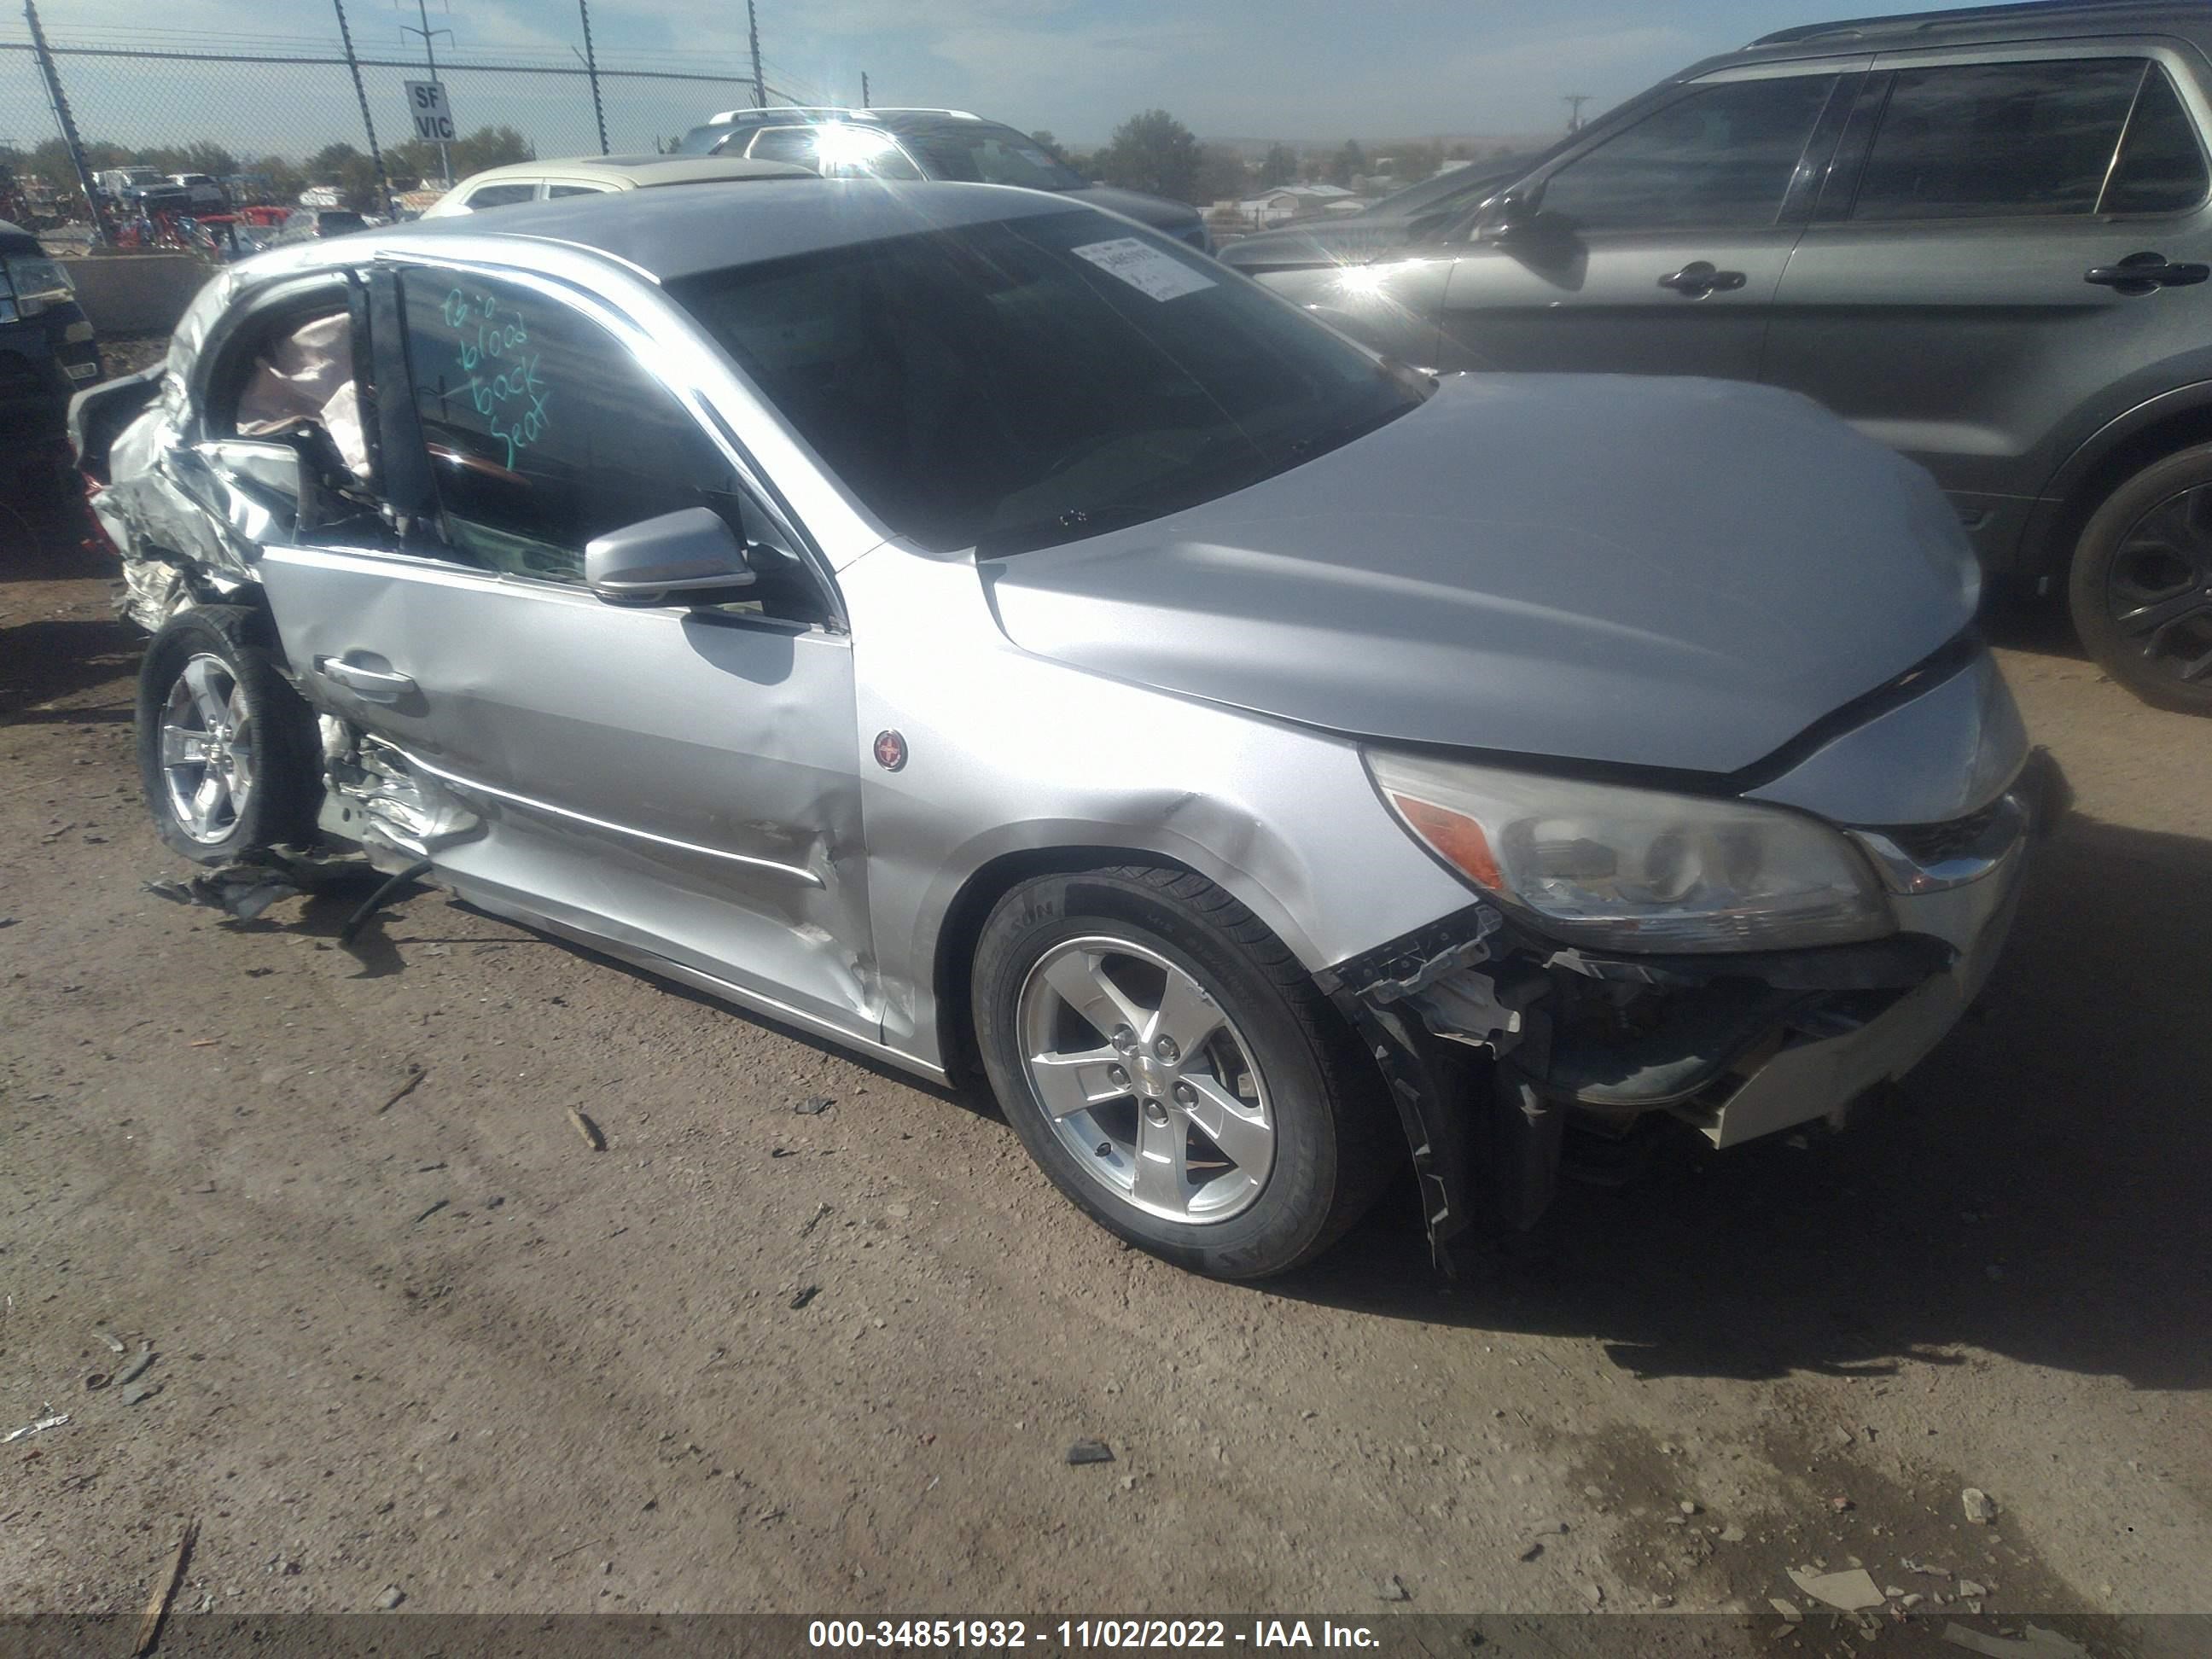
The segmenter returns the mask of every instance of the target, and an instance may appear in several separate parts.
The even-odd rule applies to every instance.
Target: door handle
[[[2188,286],[2203,283],[2212,276],[2212,266],[2199,263],[2172,263],[2154,251],[2129,254],[2117,264],[2095,266],[2084,272],[2084,281],[2091,284],[2108,287],[2123,295],[2142,296],[2165,286]]]
[[[365,702],[383,704],[396,703],[403,696],[417,691],[416,682],[404,674],[367,668],[334,657],[322,656],[313,659],[314,671],[349,690]]]
[[[1657,285],[1674,291],[1687,298],[1701,298],[1711,293],[1741,289],[1748,280],[1742,271],[1718,270],[1710,261],[1698,260],[1686,264],[1678,270],[1658,277]]]

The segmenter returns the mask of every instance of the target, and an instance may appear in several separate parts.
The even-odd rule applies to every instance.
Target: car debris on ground
[[[1817,1601],[1842,1612],[1859,1612],[1884,1606],[1886,1596],[1868,1572],[1862,1568],[1820,1575],[1806,1569],[1790,1569],[1789,1576],[1801,1591]]]
[[[569,1108],[567,1115],[580,1135],[594,1152],[604,1151],[606,1144],[605,1134],[594,1121],[576,1109]]]
[[[1065,1461],[1070,1467],[1097,1463],[1109,1463],[1115,1461],[1114,1453],[1105,1443],[1097,1439],[1086,1437],[1076,1440],[1068,1448],[1065,1455]]]
[[[10,1443],[52,1429],[66,1425],[71,1421],[70,1413],[52,1413],[50,1403],[44,1409],[49,1413],[0,1437],[0,1444]]]
[[[198,1519],[186,1522],[180,1533],[167,1571],[159,1581],[144,1610],[131,1652],[135,1658],[149,1653],[156,1643],[163,1622],[191,1555],[200,1525]]]
[[[1998,1512],[1997,1505],[1986,1492],[1978,1488],[1970,1486],[1964,1489],[1961,1494],[1962,1505],[1966,1520],[1976,1524],[1987,1525],[1993,1522]]]

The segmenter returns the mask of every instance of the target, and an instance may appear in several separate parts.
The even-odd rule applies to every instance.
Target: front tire
[[[1034,878],[1009,891],[985,922],[974,958],[974,1024],[983,1066],[1009,1122],[1059,1189],[1109,1231],[1176,1264],[1217,1278],[1250,1279],[1285,1272],[1327,1249],[1367,1208],[1389,1176],[1379,1076],[1290,951],[1237,901],[1204,878],[1177,869],[1132,866]]]
[[[257,848],[313,838],[320,760],[313,713],[276,667],[272,641],[264,617],[240,607],[205,606],[179,611],[155,635],[140,671],[136,732],[143,793],[158,832],[170,848],[197,862],[219,866]]]
[[[2115,680],[2154,707],[2212,715],[2212,444],[2185,450],[2142,470],[2121,485],[2089,519],[2078,544],[2069,577],[2069,603],[2078,634],[2092,658]]]

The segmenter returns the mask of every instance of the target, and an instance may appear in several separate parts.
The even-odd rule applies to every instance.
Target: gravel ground
[[[179,873],[138,804],[129,718],[137,639],[109,618],[104,572],[57,531],[35,545],[20,524],[0,570],[0,1431],[62,1411],[70,1423],[0,1449],[0,1613],[135,1610],[190,1516],[202,1524],[180,1609],[368,1611],[398,1586],[408,1611],[771,1610],[851,1613],[1711,1609],[1758,1614],[1749,1651],[1814,1639],[1770,1611],[1770,1597],[1814,1609],[1788,1570],[1865,1568],[1929,1613],[2034,1613],[2105,1652],[2182,1652],[2208,1628],[2081,1617],[2212,1610],[2212,1242],[2203,1118],[2212,1066],[2212,725],[2142,708],[2036,624],[2003,654],[2035,733],[2069,768],[2080,809],[2041,856],[2011,949],[1979,1010],[1864,1127],[1716,1155],[1686,1135],[1626,1190],[1570,1188],[1529,1249],[1439,1283],[1406,1197],[1391,1200],[1318,1268],[1261,1289],[1204,1282],[1120,1247],[1060,1200],[986,1102],[931,1091],[421,890],[344,951],[333,940],[349,900],[289,901],[250,925],[161,902],[143,884]],[[151,1344],[137,1404],[107,1377]],[[1064,1455],[1079,1437],[1105,1441],[1113,1462],[1072,1468]],[[1987,1492],[1995,1519],[1969,1521],[1965,1488]]]

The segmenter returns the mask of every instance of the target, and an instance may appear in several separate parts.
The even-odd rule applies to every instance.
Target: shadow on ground
[[[1376,1217],[1310,1271],[1271,1289],[1351,1310],[1482,1328],[1600,1338],[1616,1364],[1638,1376],[1779,1377],[1793,1372],[1880,1374],[1966,1344],[2042,1366],[2122,1377],[2144,1389],[2202,1389],[2212,1382],[2212,1159],[2206,1136],[2212,1109],[2212,843],[2072,818],[2041,848],[2011,945],[1978,1007],[1912,1075],[1888,1110],[1838,1136],[1814,1135],[1802,1149],[1780,1138],[1716,1154],[1695,1134],[1669,1135],[1644,1180],[1620,1192],[1567,1186],[1521,1261],[1486,1253],[1459,1283],[1440,1291],[1422,1241],[1398,1213]]]

